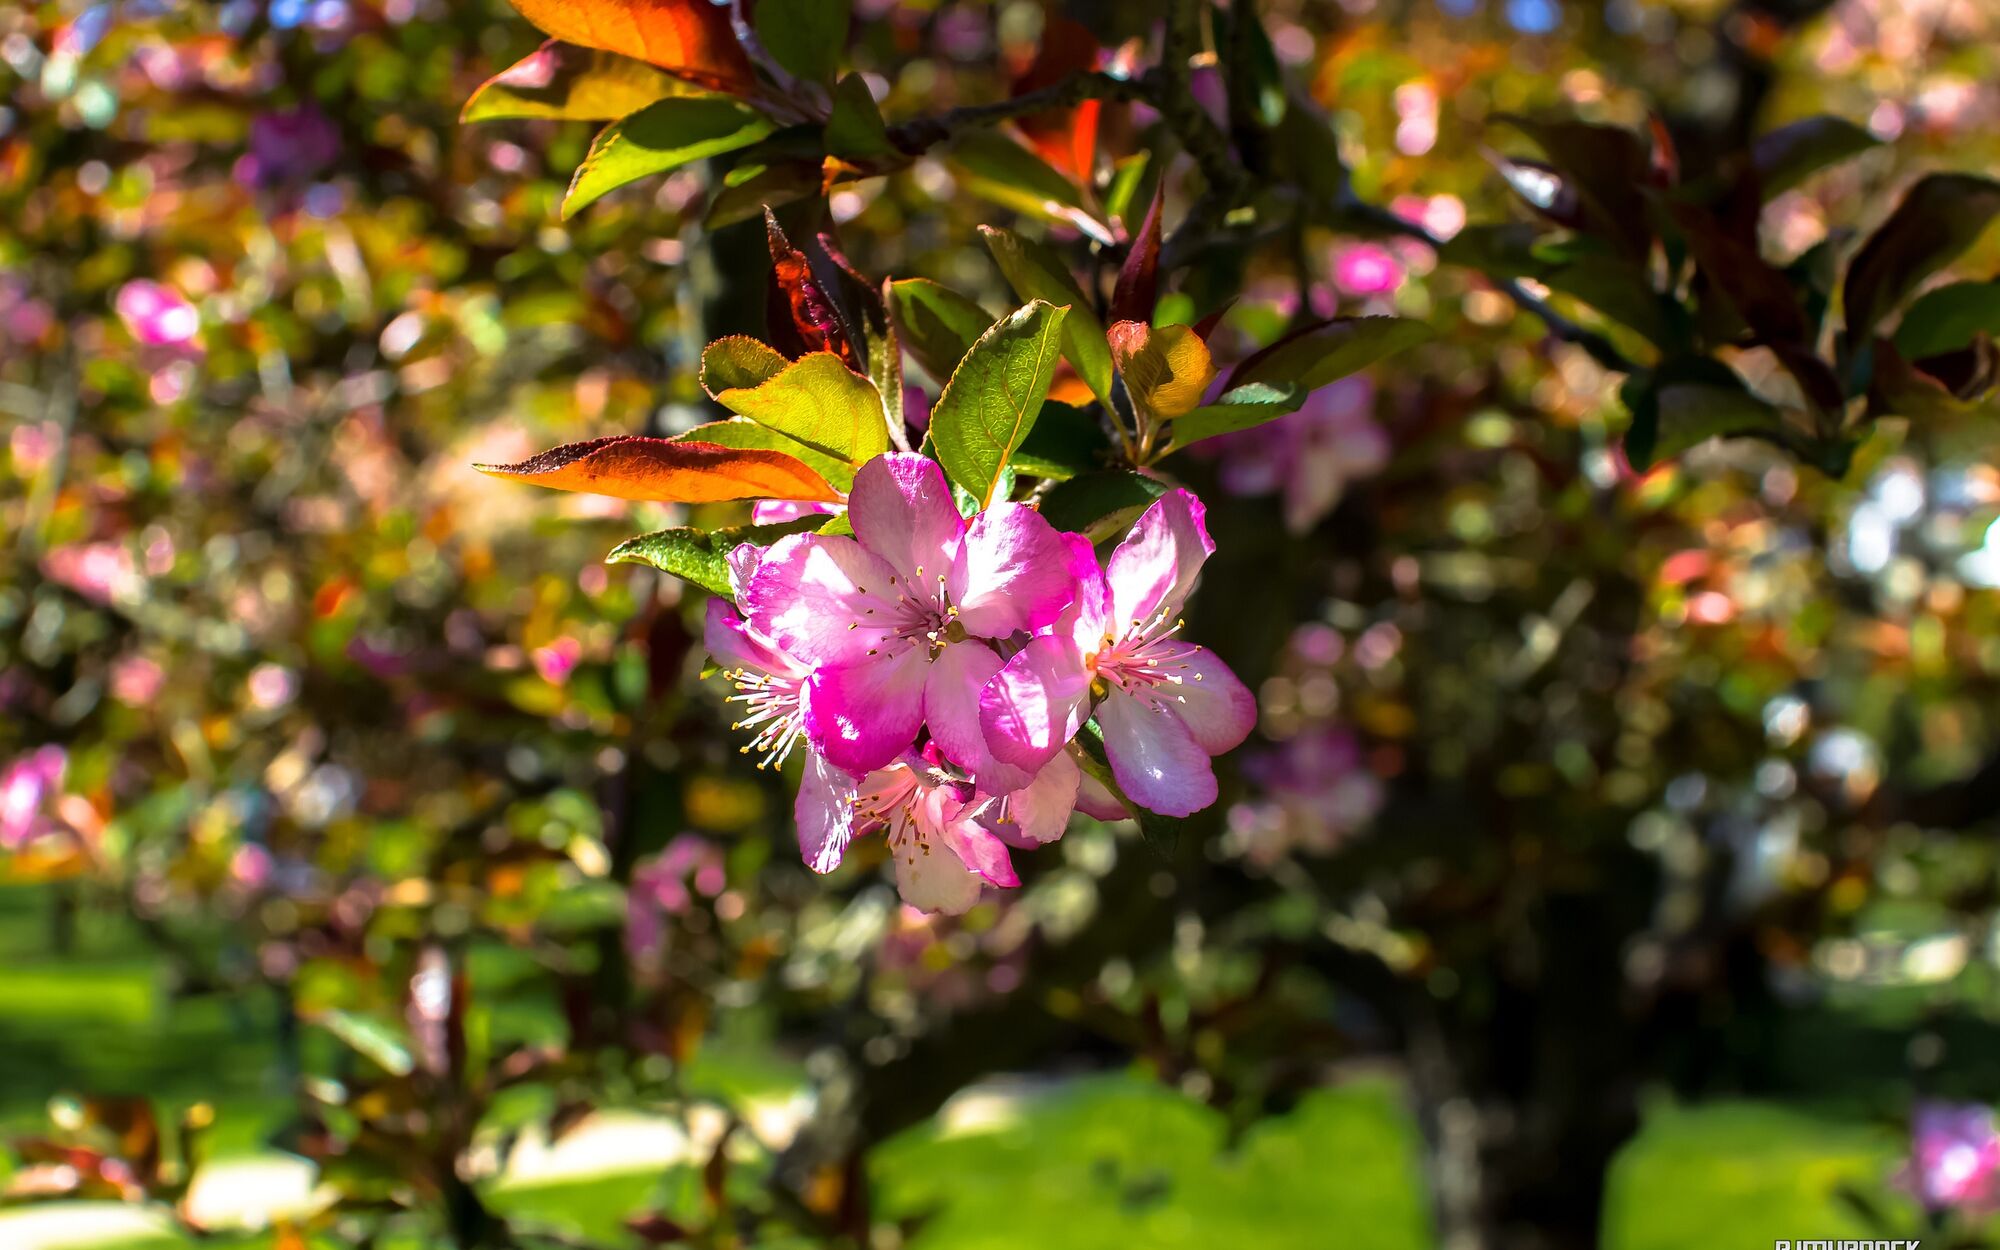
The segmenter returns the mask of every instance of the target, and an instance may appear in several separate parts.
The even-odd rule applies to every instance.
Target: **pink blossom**
[[[710,899],[720,895],[727,886],[727,872],[721,849],[711,841],[696,834],[680,834],[658,854],[635,869],[627,901],[627,943],[635,958],[647,959],[663,945],[665,916],[685,913],[692,906],[695,893]]]
[[[164,669],[157,661],[141,655],[120,656],[111,665],[108,684],[113,699],[130,706],[141,707],[150,705],[163,687],[165,679]]]
[[[1332,851],[1343,838],[1369,824],[1383,804],[1383,788],[1380,779],[1366,769],[1359,743],[1350,729],[1338,726],[1320,726],[1295,735],[1272,752],[1245,761],[1243,774],[1258,792],[1256,797],[1233,807],[1228,818],[1232,839],[1249,859],[1261,863],[1271,862],[1294,850],[1322,853]]]
[[[1035,510],[1013,503],[996,503],[965,524],[937,462],[919,454],[890,454],[872,460],[858,472],[848,506],[855,537],[794,534],[765,552],[741,595],[751,629],[811,670],[803,695],[804,726],[814,749],[836,768],[861,776],[892,764],[912,746],[926,723],[949,759],[966,769],[980,766],[986,756],[978,722],[978,691],[1000,664],[988,641],[1048,626],[1076,595],[1064,541]],[[1027,783],[1027,776],[996,782],[1001,789]]]
[[[1900,1178],[1930,1211],[1961,1207],[1984,1209],[1991,1207],[2000,1191],[2000,1138],[1992,1109],[1978,1104],[1921,1103],[1916,1107],[1912,1125],[1912,1154]]]
[[[1364,296],[1383,294],[1394,290],[1402,283],[1404,272],[1402,264],[1385,247],[1372,243],[1359,243],[1342,248],[1335,254],[1333,279],[1336,286],[1349,295]]]
[[[66,751],[58,745],[46,745],[10,763],[0,774],[0,846],[14,851],[39,837],[54,831],[57,827],[47,814],[54,796],[61,784],[67,765]]]
[[[737,689],[728,701],[744,705],[744,714],[731,728],[754,730],[752,741],[741,748],[743,754],[760,753],[759,768],[781,765],[806,731],[805,688],[812,668],[749,623],[742,612],[744,588],[754,575],[764,553],[747,543],[730,550],[731,579],[738,593],[735,604],[714,598],[708,602],[704,641],[708,652],[724,667],[724,675]]]
[[[1375,387],[1367,378],[1355,374],[1312,393],[1300,411],[1256,428],[1237,432],[1204,444],[1205,453],[1221,457],[1221,484],[1233,494],[1248,496],[1282,493],[1286,523],[1295,534],[1308,530],[1337,505],[1350,482],[1378,473],[1388,462],[1391,449],[1387,435],[1373,418]]]
[[[1238,745],[1254,725],[1256,709],[1252,694],[1212,652],[1179,639],[1181,609],[1214,545],[1205,528],[1205,509],[1192,493],[1175,489],[1160,498],[1146,511],[1100,573],[1087,541],[1070,535],[1071,558],[1080,570],[1078,601],[1055,630],[1031,640],[985,685],[980,698],[980,725],[995,759],[1032,773],[1049,764],[1093,713],[1102,731],[1114,779],[1131,801],[1165,815],[1187,815],[1211,804],[1218,795],[1210,758]]]
[[[142,583],[133,554],[123,544],[112,542],[96,542],[65,545],[49,550],[42,558],[43,572],[52,580],[97,603],[106,604],[134,593]]]
[[[907,904],[925,910],[963,915],[977,901],[984,883],[1008,888],[1020,885],[1004,841],[980,820],[984,807],[972,783],[949,768],[935,744],[856,779],[812,755],[795,806],[803,852],[814,870],[826,873],[838,865],[851,838],[879,830],[886,834],[900,896]]]
[[[553,686],[565,684],[581,660],[583,653],[582,642],[566,634],[532,650],[531,661],[538,674]]]
[[[234,169],[236,180],[247,185],[266,187],[308,180],[332,164],[340,153],[339,130],[326,114],[310,103],[290,110],[261,114],[251,121],[247,152]]]
[[[200,319],[196,308],[179,293],[159,283],[137,278],[121,287],[115,299],[116,312],[137,341],[148,347],[182,347],[192,344],[199,330]]]
[[[836,514],[840,510],[836,505],[807,501],[771,500],[759,500],[753,504],[752,523],[758,525],[778,524],[801,519],[807,516]]]

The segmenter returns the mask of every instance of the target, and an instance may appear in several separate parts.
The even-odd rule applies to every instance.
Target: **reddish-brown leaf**
[[[842,323],[836,305],[813,274],[809,257],[790,242],[773,212],[766,208],[767,239],[774,266],[774,280],[779,301],[797,333],[801,354],[817,351],[832,352],[857,373],[866,371]],[[773,325],[774,336],[785,327]]]
[[[1127,255],[1120,268],[1110,310],[1112,322],[1135,321],[1150,323],[1157,298],[1157,270],[1161,239],[1162,185],[1156,192],[1139,231],[1133,238]]]
[[[696,503],[754,499],[836,502],[841,497],[825,479],[798,459],[776,451],[635,436],[615,436],[560,447],[514,465],[474,465],[481,472],[546,487],[642,501]]]
[[[550,35],[567,42],[635,57],[699,85],[739,95],[749,95],[757,85],[749,60],[733,34],[727,9],[704,0],[511,0],[515,7],[530,21]]]
[[[1094,171],[1101,101],[1088,100],[1073,108],[1044,111],[1017,119],[1018,130],[1044,160],[1088,187]],[[1045,25],[1043,39],[1033,63],[1012,81],[1012,94],[1018,96],[1051,86],[1067,77],[1094,69],[1101,48],[1093,34],[1076,20],[1051,14]]]

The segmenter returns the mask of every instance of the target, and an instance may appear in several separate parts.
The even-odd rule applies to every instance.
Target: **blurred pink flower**
[[[115,299],[115,310],[137,342],[150,347],[188,347],[193,345],[199,330],[200,318],[193,304],[174,289],[146,279],[135,279],[121,287]]]
[[[1387,464],[1392,449],[1386,432],[1373,420],[1375,389],[1371,380],[1356,374],[1315,391],[1298,412],[1261,426],[1199,444],[1205,453],[1221,458],[1221,484],[1232,493],[1247,496],[1282,493],[1286,523],[1295,534],[1308,530],[1337,505],[1349,483],[1376,474]]]
[[[583,646],[578,639],[565,635],[535,649],[531,657],[534,668],[545,681],[555,685],[565,684],[582,658]]]
[[[132,706],[144,706],[150,704],[158,695],[164,684],[165,672],[159,663],[145,656],[128,655],[120,657],[111,664],[108,683],[112,697],[119,702]]]
[[[1367,825],[1381,808],[1384,799],[1382,781],[1367,769],[1356,735],[1344,726],[1320,725],[1293,736],[1275,750],[1246,759],[1242,772],[1254,788],[1253,797],[1232,807],[1228,818],[1232,843],[1253,862],[1269,863],[1295,850],[1326,854],[1347,836]]]
[[[1990,1209],[2000,1194],[2000,1132],[1996,1132],[1994,1112],[1984,1105],[1928,1102],[1916,1106],[1912,1122],[1912,1155],[1897,1179],[1931,1211],[1956,1208]]]
[[[332,164],[340,153],[340,139],[337,127],[321,110],[309,103],[289,110],[258,115],[251,123],[247,153],[235,166],[234,177],[246,185],[266,187],[308,180]]]
[[[635,869],[627,900],[627,946],[635,959],[650,959],[664,944],[664,917],[686,913],[692,905],[696,894],[713,899],[727,888],[727,872],[721,848],[708,839],[692,833],[675,836],[661,852]]]
[[[229,867],[229,878],[236,884],[252,890],[260,889],[270,882],[274,865],[270,852],[260,844],[246,843],[239,846],[232,855]]]
[[[122,544],[108,541],[72,544],[53,548],[42,557],[43,573],[54,581],[95,602],[107,604],[133,593],[142,584],[131,550]]]
[[[248,677],[247,688],[252,704],[260,709],[273,710],[289,703],[298,695],[299,679],[289,668],[273,663],[263,663],[255,667]]]
[[[66,750],[59,746],[48,744],[10,763],[0,774],[0,846],[13,851],[57,828],[47,811],[63,777],[67,762]]]
[[[1335,253],[1333,279],[1336,286],[1344,293],[1355,296],[1369,296],[1391,292],[1401,285],[1404,275],[1403,264],[1385,248],[1375,243],[1358,243],[1339,248]]]

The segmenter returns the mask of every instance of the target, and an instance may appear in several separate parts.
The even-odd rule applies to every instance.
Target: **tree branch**
[[[1042,88],[1002,101],[953,109],[935,116],[915,119],[888,128],[892,144],[913,156],[966,130],[993,125],[1042,112],[1072,107],[1091,99],[1110,101],[1151,100],[1155,93],[1153,84],[1146,78],[1127,79],[1101,72],[1085,72],[1072,75]]]

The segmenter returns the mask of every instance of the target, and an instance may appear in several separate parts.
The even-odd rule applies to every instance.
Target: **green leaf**
[[[739,165],[731,170],[723,188],[713,196],[702,223],[711,230],[762,217],[767,208],[776,208],[820,195],[823,185],[823,169],[820,160],[788,159],[765,165]]]
[[[700,370],[700,384],[712,398],[727,390],[759,386],[784,370],[789,362],[783,354],[762,341],[746,335],[733,335],[713,341],[703,351]]]
[[[1042,300],[1058,305],[1069,305],[1070,313],[1063,326],[1063,354],[1100,402],[1110,406],[1112,362],[1104,326],[1061,258],[1048,246],[1000,228],[981,226],[981,232],[1000,270],[1019,298],[1025,301]]]
[[[1634,417],[1625,439],[1626,454],[1635,468],[1643,470],[1661,459],[1673,457],[1710,438],[1720,436],[1763,436],[1781,440],[1784,430],[1781,414],[1775,407],[1751,393],[1732,369],[1710,357],[1688,357],[1669,361],[1650,371],[1634,374],[1621,388],[1621,397]]]
[[[1094,543],[1125,531],[1138,516],[1168,489],[1166,482],[1125,469],[1093,471],[1055,485],[1043,499],[1039,511],[1058,530],[1083,533]]]
[[[851,463],[822,452],[756,421],[739,418],[706,423],[677,436],[673,441],[698,442],[735,448],[751,448],[778,451],[802,461],[842,492],[850,491],[856,469]]]
[[[1908,308],[1893,337],[1898,351],[1908,360],[1918,360],[1964,348],[1980,331],[2000,338],[2000,281],[1953,283],[1925,293]]]
[[[1047,479],[1065,480],[1100,467],[1111,450],[1110,440],[1091,412],[1053,401],[1044,402],[1038,419],[1015,453],[1012,463],[1017,470]]]
[[[1076,740],[1082,748],[1084,757],[1080,762],[1089,774],[1113,794],[1136,819],[1143,839],[1152,850],[1164,858],[1171,858],[1187,821],[1181,818],[1161,815],[1139,805],[1126,796],[1116,782],[1111,770],[1101,729],[1093,718],[1079,730]]]
[[[1234,388],[1218,398],[1216,403],[1200,407],[1178,418],[1171,427],[1174,436],[1170,451],[1176,451],[1204,439],[1256,427],[1298,410],[1309,392],[1296,385],[1276,386],[1259,382]]]
[[[1750,159],[1758,177],[1760,194],[1767,200],[1798,185],[1816,173],[1878,145],[1880,141],[1862,127],[1835,116],[1814,116],[1780,127],[1753,140]]]
[[[983,509],[994,501],[1010,459],[1033,427],[1052,382],[1066,310],[1036,299],[998,321],[977,340],[952,375],[932,412],[928,438],[948,476],[972,495]]]
[[[1066,224],[1107,245],[1115,242],[1108,229],[1086,207],[1078,186],[1032,151],[994,129],[981,127],[969,130],[954,143],[946,156],[966,191],[1041,220]]]
[[[619,544],[606,556],[606,564],[641,563],[685,580],[721,596],[732,596],[727,555],[733,548],[746,544],[764,547],[792,534],[811,532],[827,522],[827,517],[811,515],[778,524],[740,527],[711,531],[687,527],[673,528],[631,538]]]
[[[1843,297],[1847,343],[1858,345],[1890,311],[1930,274],[1946,265],[1972,245],[2000,209],[2000,182],[1968,174],[1934,174],[1917,181],[1884,224],[1863,245],[1848,268]]]
[[[1142,150],[1135,154],[1117,161],[1108,187],[1104,194],[1103,202],[1106,215],[1115,220],[1126,221],[1137,203],[1137,193],[1150,166],[1150,151]]]
[[[1567,187],[1575,191],[1589,232],[1615,244],[1621,252],[1636,259],[1644,258],[1653,233],[1642,189],[1648,184],[1650,160],[1645,142],[1636,134],[1621,127],[1567,120],[1535,120],[1514,116],[1496,117],[1523,133],[1540,147]]]
[[[976,340],[992,325],[992,316],[974,300],[948,287],[924,278],[893,281],[889,285],[889,305],[904,344],[920,365],[936,379],[947,381]]]
[[[862,74],[854,73],[842,78],[834,90],[830,116],[825,129],[825,146],[829,154],[847,161],[859,163],[889,158],[901,159],[902,154],[891,142],[886,124]]]
[[[851,370],[832,352],[815,352],[805,355],[758,385],[724,390],[715,396],[728,409],[856,466],[888,450],[889,440],[881,395],[873,382]]]
[[[831,83],[847,43],[851,14],[851,0],[759,0],[754,13],[754,31],[767,52],[788,72],[810,82]]]
[[[539,50],[482,84],[466,102],[460,117],[462,123],[521,118],[609,121],[628,116],[661,99],[672,97],[705,97],[713,94],[637,59],[549,39]]]
[[[375,1017],[333,1008],[316,1016],[312,1020],[351,1049],[393,1076],[407,1076],[414,1070],[415,1062],[407,1033],[395,1024]]]
[[[564,219],[618,187],[696,160],[742,148],[770,134],[774,127],[762,114],[733,100],[719,97],[665,98],[601,131],[574,176],[561,208]]]
[[[1291,334],[1245,360],[1230,378],[1232,390],[1255,382],[1276,386],[1294,385],[1309,392],[1431,338],[1431,331],[1425,323],[1405,318],[1379,316],[1326,320]]]

